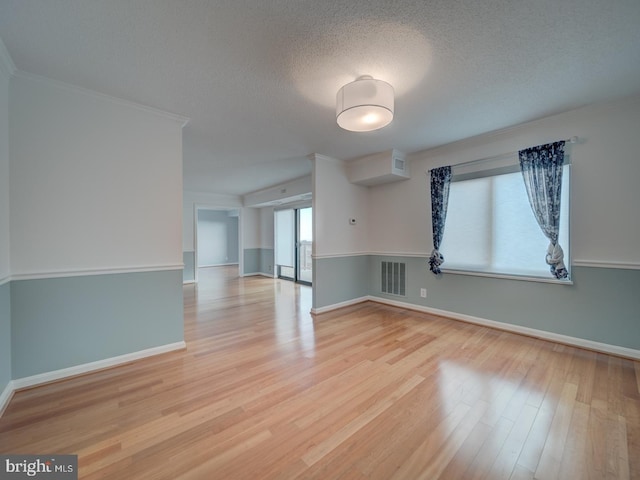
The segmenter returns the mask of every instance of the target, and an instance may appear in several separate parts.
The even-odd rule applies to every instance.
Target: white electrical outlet
[[[420,291],[420,295],[422,298],[426,298],[427,294],[427,289],[425,288],[421,288]]]

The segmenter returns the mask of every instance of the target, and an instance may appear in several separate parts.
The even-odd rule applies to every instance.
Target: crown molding
[[[8,75],[31,80],[48,83],[56,87],[95,97],[128,107],[134,108],[178,122],[183,129],[190,121],[190,118],[184,116],[116,97],[46,77],[23,71],[17,69],[2,39],[0,37],[0,70],[5,71]]]
[[[39,75],[20,70],[16,70],[14,74],[16,77],[48,84],[55,87],[77,93],[108,101],[116,104],[150,113],[179,123],[183,129],[190,121],[190,118],[131,101],[123,99],[78,86]]]
[[[17,69],[6,47],[1,38],[0,39],[0,69],[6,72],[10,76],[16,75]]]

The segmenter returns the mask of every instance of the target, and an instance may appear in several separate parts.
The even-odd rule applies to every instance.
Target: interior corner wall
[[[637,325],[640,305],[640,223],[638,219],[640,165],[637,153],[638,133],[640,129],[640,95],[604,104],[594,105],[550,117],[504,131],[467,140],[410,156],[412,172],[423,172],[436,166],[453,165],[578,135],[579,143],[569,146],[571,159],[571,241],[573,286],[445,273],[437,278],[427,270],[427,259],[432,247],[431,231],[430,192],[425,176],[416,174],[408,181],[371,188],[369,197],[371,216],[369,233],[371,250],[377,254],[370,257],[370,294],[374,296],[607,344],[640,350],[640,330]],[[380,293],[380,264],[383,260],[407,263],[407,296],[399,298]],[[419,297],[420,288],[427,288],[427,298]],[[446,244],[441,249],[446,266]]]
[[[229,216],[228,211],[220,210],[199,209],[197,214],[198,236],[198,268],[203,267],[238,263],[238,217]]]
[[[182,289],[179,276],[182,266],[180,227],[182,223],[182,119],[127,102],[19,72],[11,79],[9,114],[10,176],[10,214],[12,375],[14,379],[35,375],[183,341]]]
[[[242,221],[243,251],[243,268],[242,275],[250,275],[260,273],[260,249],[261,245],[260,234],[260,208],[247,207],[243,209],[241,220]]]
[[[369,250],[368,237],[368,188],[348,182],[345,162],[320,155],[314,155],[312,159],[313,205],[313,228],[314,234],[313,257],[313,308],[318,309],[323,307],[342,303],[366,296],[368,292],[368,263],[367,254]],[[355,219],[355,224],[350,224],[350,219]]]
[[[231,216],[227,215],[227,263],[238,264],[239,262],[239,216]]]
[[[12,379],[12,356],[11,333],[11,314],[10,291],[11,286],[9,282],[0,284],[0,398]],[[0,410],[2,409],[2,405],[0,401]]]
[[[260,265],[259,270],[261,273],[269,276],[273,276],[275,272],[274,268],[275,256],[274,215],[274,207],[264,207],[260,209]]]
[[[11,362],[11,325],[10,280],[10,196],[9,143],[9,100],[10,74],[0,64],[0,397],[12,379]]]
[[[273,250],[275,241],[274,226],[274,207],[264,207],[259,209],[260,221],[260,248]]]
[[[273,213],[274,209],[271,207],[245,207],[243,210],[242,221],[243,249],[242,253],[244,262],[242,275],[254,275],[259,274],[267,276],[273,276],[274,272],[274,222]]]

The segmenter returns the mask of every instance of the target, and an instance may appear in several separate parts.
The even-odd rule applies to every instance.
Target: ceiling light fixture
[[[392,121],[394,114],[394,90],[391,85],[381,80],[374,79],[370,76],[365,75],[348,84],[344,85],[337,93],[336,112],[336,119],[339,126],[346,130],[357,132],[363,132],[377,130],[387,125]]]

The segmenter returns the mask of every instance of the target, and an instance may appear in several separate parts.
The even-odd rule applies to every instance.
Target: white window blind
[[[466,175],[459,181],[451,181],[448,209],[443,238],[440,250],[445,259],[442,269],[500,274],[552,278],[545,257],[549,241],[542,232],[535,219],[530,207],[521,173],[517,171],[512,173]],[[564,165],[563,176],[559,241],[565,251],[565,258],[569,260],[569,196],[570,166]]]

